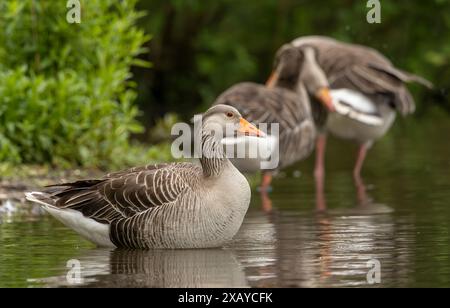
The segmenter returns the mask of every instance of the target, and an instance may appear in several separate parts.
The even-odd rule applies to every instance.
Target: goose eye
[[[232,112],[227,112],[226,115],[228,118],[232,118],[234,116]]]

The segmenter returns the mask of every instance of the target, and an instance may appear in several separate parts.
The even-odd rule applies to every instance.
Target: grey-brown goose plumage
[[[359,45],[340,42],[331,38],[316,36],[308,36],[299,38],[281,47],[277,53],[274,73],[269,81],[269,85],[291,89],[295,89],[298,83],[303,83],[313,100],[312,108],[314,119],[319,130],[328,131],[341,138],[355,140],[361,145],[357,163],[354,172],[358,176],[367,150],[375,140],[383,136],[391,126],[394,121],[396,112],[405,115],[413,113],[415,109],[414,99],[405,85],[410,82],[417,82],[431,88],[431,83],[421,77],[396,68],[387,58],[377,51],[371,48]],[[324,135],[320,135],[317,147],[321,152],[325,145]],[[321,173],[316,166],[316,173]]]
[[[258,125],[262,123],[268,124],[268,134],[270,137],[272,133],[270,124],[276,123],[279,124],[279,134],[276,141],[279,151],[278,164],[274,169],[264,170],[262,188],[265,189],[270,183],[270,171],[280,169],[288,166],[309,156],[314,148],[314,143],[316,135],[316,131],[312,117],[308,96],[304,88],[300,86],[297,93],[286,89],[276,88],[270,89],[263,85],[250,82],[244,82],[235,85],[227,90],[217,98],[214,104],[223,104],[232,106],[239,110],[241,114],[253,123]],[[255,162],[250,159],[237,159],[232,161],[241,171],[254,172],[260,169],[260,164],[258,160]]]
[[[332,89],[338,89],[345,88],[362,93],[378,105],[387,104],[402,114],[406,115],[415,112],[414,100],[405,84],[411,82],[417,82],[429,87],[433,87],[430,82],[421,77],[399,69],[394,66],[391,61],[375,49],[360,45],[341,42],[331,38],[318,36],[307,36],[298,38],[280,48],[277,54],[276,66],[285,58],[290,71],[294,72],[293,76],[298,77],[297,72],[303,69],[307,61],[312,62],[307,69],[313,67],[312,71],[305,71],[301,77],[312,97],[316,97],[320,88],[325,87]],[[292,88],[296,82],[291,78],[292,84],[281,81],[279,85],[283,87]],[[291,54],[286,58],[289,49],[295,49],[300,52],[296,55]],[[290,75],[286,67],[284,75]],[[322,119],[321,124],[325,124]],[[290,77],[282,77],[286,79]]]
[[[201,165],[186,163],[159,164],[133,168],[115,173],[111,173],[99,180],[85,180],[49,187],[41,192],[33,192],[26,194],[29,200],[41,204],[49,213],[84,237],[100,246],[109,246],[135,248],[192,248],[221,246],[233,237],[240,227],[250,201],[250,190],[247,180],[229,161],[224,154],[220,139],[212,131],[212,126],[231,124],[242,133],[259,133],[257,129],[244,120],[234,107],[220,105],[209,109],[204,115],[201,133],[202,150]]]

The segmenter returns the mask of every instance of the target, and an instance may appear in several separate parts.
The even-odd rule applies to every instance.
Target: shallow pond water
[[[326,211],[317,211],[314,181],[312,174],[313,158],[277,175],[271,195],[262,197],[254,190],[250,210],[239,233],[231,244],[222,249],[137,251],[98,249],[38,209],[28,204],[25,211],[9,212],[4,209],[9,205],[0,206],[4,213],[0,213],[0,287],[78,286],[101,287],[367,287],[450,287],[450,190],[449,171],[450,143],[446,141],[450,126],[448,118],[443,117],[438,120],[414,119],[397,123],[394,129],[370,151],[364,170],[364,185],[360,183],[359,194],[350,174],[356,146],[331,139],[327,150]],[[367,275],[373,267],[374,262],[380,262],[380,282],[372,285],[368,284]],[[74,261],[81,265],[81,276],[79,280],[67,279],[69,270]]]

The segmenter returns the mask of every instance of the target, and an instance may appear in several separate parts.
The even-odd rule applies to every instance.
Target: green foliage
[[[0,161],[16,163],[50,163],[60,166],[75,164],[90,166],[102,166],[121,163],[127,157],[126,153],[130,151],[129,139],[130,133],[142,131],[135,119],[139,110],[132,104],[136,97],[135,85],[131,80],[130,66],[149,64],[135,57],[144,52],[143,43],[149,40],[149,36],[134,25],[143,14],[135,10],[135,0],[120,1],[112,0],[81,0],[81,24],[69,24],[66,19],[66,1],[4,0],[0,2],[0,90]]]
[[[154,69],[138,71],[137,80],[146,82],[140,90],[138,101],[149,117],[161,116],[167,112],[176,112],[182,114],[186,120],[196,111],[204,110],[221,92],[234,83],[249,80],[263,83],[271,71],[275,51],[283,44],[299,36],[308,35],[325,35],[349,42],[364,44],[380,50],[399,67],[422,75],[435,83],[436,89],[434,94],[420,87],[414,87],[414,93],[420,109],[418,113],[424,113],[430,98],[436,102],[450,107],[448,96],[450,89],[450,0],[416,1],[412,4],[410,0],[381,1],[381,24],[368,24],[365,17],[368,12],[367,1],[355,0],[330,0],[325,2],[313,0],[250,0],[246,1],[228,0],[203,1],[199,0],[160,0],[142,1],[138,2],[140,8],[149,12],[149,17],[141,21],[143,28],[156,34],[154,38],[148,45],[152,52],[145,56],[155,64]]]
[[[163,117],[158,119],[152,129],[150,133],[150,139],[154,142],[166,141],[172,139],[171,133],[172,129],[172,128],[175,124],[180,122],[180,120],[177,114],[173,113],[168,113],[163,116]]]

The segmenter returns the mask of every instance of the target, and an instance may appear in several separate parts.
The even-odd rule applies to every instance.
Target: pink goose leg
[[[367,143],[363,143],[365,144],[361,144],[358,151],[357,160],[354,169],[353,174],[354,178],[360,178],[361,176],[361,172],[365,159],[367,155],[368,147],[369,149],[369,144]]]
[[[316,153],[315,168],[314,172],[316,188],[316,211],[326,211],[326,203],[324,191],[325,166],[324,157],[325,159],[325,153],[327,138],[325,134],[320,134],[317,139],[316,144]]]
[[[268,171],[263,171],[262,174],[262,178],[260,187],[260,191],[268,192],[269,191],[272,180],[272,172]]]
[[[358,201],[360,205],[364,205],[368,203],[368,197],[366,191],[366,187],[361,177],[361,172],[365,159],[367,155],[368,148],[370,147],[370,143],[364,143],[366,144],[361,144],[358,151],[357,160],[353,171],[353,175],[357,192]]]
[[[264,212],[268,213],[272,212],[272,202],[268,194],[270,187],[272,179],[272,172],[268,171],[264,171],[262,174],[262,179],[260,188],[260,192],[262,203],[262,208]]]

